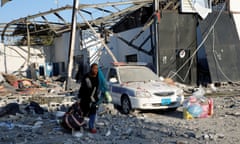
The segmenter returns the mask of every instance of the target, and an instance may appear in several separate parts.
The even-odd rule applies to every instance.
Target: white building
[[[25,73],[30,67],[30,65],[35,66],[38,70],[40,66],[41,67],[44,68],[49,61],[50,63],[50,59],[48,62],[48,57],[49,59],[50,55],[47,55],[51,48],[49,47],[44,47],[40,46],[30,47],[29,56],[29,64],[28,61],[28,47],[26,46],[5,46],[5,45],[1,43],[0,46],[0,72],[9,73],[13,73],[18,74],[19,70],[24,75],[28,75]]]

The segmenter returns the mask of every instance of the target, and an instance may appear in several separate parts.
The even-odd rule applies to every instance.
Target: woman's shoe
[[[89,132],[93,134],[97,133],[97,130],[95,128],[93,128],[88,131],[91,131]]]

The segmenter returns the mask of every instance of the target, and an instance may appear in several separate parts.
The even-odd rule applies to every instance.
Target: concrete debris
[[[79,131],[76,131],[72,132],[72,134],[74,137],[81,138],[83,135],[83,133]]]
[[[2,74],[3,78],[4,76],[5,82],[6,80],[9,84],[14,85],[16,81],[17,82],[18,81],[17,77],[13,75],[6,74]]]
[[[224,134],[218,134],[218,136],[217,134],[218,138],[224,138],[225,137]]]
[[[77,131],[68,132],[60,126],[60,120],[67,110],[76,100],[77,93],[80,85],[76,84],[72,90],[67,92],[63,90],[63,83],[53,79],[41,80],[20,79],[11,75],[0,75],[0,110],[8,109],[8,113],[4,113],[0,118],[0,144],[16,143],[23,144],[32,143],[36,144],[47,143],[74,144],[80,143],[113,144],[131,143],[154,144],[168,143],[175,144],[206,143],[210,144],[221,143],[239,143],[240,140],[239,135],[240,131],[239,126],[239,116],[240,98],[239,94],[240,88],[240,84],[234,84],[214,85],[212,84],[207,87],[203,87],[207,98],[212,98],[214,102],[214,113],[211,117],[186,120],[183,117],[183,106],[174,111],[158,110],[138,111],[128,115],[122,114],[120,109],[116,108],[112,103],[104,103],[99,106],[96,123],[97,133],[93,134],[89,133],[86,127]],[[183,88],[187,99],[199,88],[180,84],[168,78],[166,82]],[[87,122],[88,118],[83,119]],[[12,104],[13,108],[10,107]]]
[[[111,131],[109,129],[105,135],[106,136],[110,136],[111,135]]]
[[[208,134],[204,134],[203,136],[204,140],[209,140],[209,135]]]
[[[64,116],[65,112],[66,111],[56,111],[55,114],[56,118],[60,118]]]

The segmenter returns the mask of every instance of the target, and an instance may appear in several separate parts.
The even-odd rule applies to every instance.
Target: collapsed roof
[[[26,37],[29,31],[30,37],[39,36],[58,36],[65,32],[71,31],[71,24],[70,20],[64,17],[64,13],[71,12],[74,7],[67,5],[56,9],[52,9],[48,11],[42,12],[17,19],[5,24],[0,24],[1,39],[4,44],[4,37]],[[132,1],[111,2],[96,4],[79,4],[78,9],[78,13],[83,15],[94,28],[98,29],[103,26],[106,27],[110,27],[130,13],[138,9],[147,5],[153,1],[151,0],[130,0]],[[83,21],[78,21],[77,27],[81,29],[88,29],[88,25]]]
[[[0,30],[2,43],[4,43],[4,37],[24,37],[21,39],[26,39],[28,31],[31,37],[37,37],[42,36],[53,37],[58,36],[65,32],[71,31],[71,23],[69,18],[64,17],[64,13],[70,12],[73,10],[73,6],[67,5],[62,7],[54,9],[50,9],[49,11],[42,12],[17,19],[5,24],[6,23],[0,23]],[[78,13],[84,14],[84,16],[92,26],[98,30],[103,27],[106,28],[110,28],[125,17],[131,13],[142,7],[145,7],[154,2],[154,0],[128,0],[130,1],[111,2],[95,4],[79,4],[78,9]],[[160,5],[161,9],[165,10],[167,9],[174,10],[178,10],[181,0],[159,0]],[[77,27],[81,29],[89,29],[88,25],[83,21],[78,21]],[[211,2],[213,5],[215,4],[224,2],[224,0],[215,0]]]

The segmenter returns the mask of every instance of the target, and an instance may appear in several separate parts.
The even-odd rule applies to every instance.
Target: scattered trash
[[[177,86],[187,90],[187,94],[191,94],[184,103],[183,112],[184,119],[206,118],[213,115],[213,99],[216,106],[216,113],[213,119],[208,119],[196,121],[185,121],[172,117],[168,117],[168,115],[182,117],[177,113],[180,109],[176,112],[168,114],[168,113],[160,115],[157,113],[134,113],[134,115],[122,115],[111,102],[111,97],[99,106],[96,122],[96,126],[99,131],[98,135],[92,135],[87,131],[80,131],[87,129],[88,117],[83,118],[84,124],[76,129],[65,134],[66,130],[62,126],[63,119],[70,106],[76,101],[74,93],[74,90],[68,91],[63,91],[62,84],[51,80],[34,81],[27,79],[22,79],[9,75],[7,81],[0,73],[0,114],[3,114],[0,121],[1,134],[0,139],[1,142],[13,139],[15,143],[34,143],[37,139],[42,143],[51,141],[53,143],[67,143],[69,138],[69,144],[75,140],[79,143],[93,143],[97,141],[101,143],[112,143],[119,140],[123,143],[129,142],[129,137],[134,138],[131,143],[149,143],[148,138],[155,141],[162,141],[169,142],[168,138],[170,139],[181,133],[184,133],[182,138],[175,141],[179,143],[190,143],[194,141],[205,143],[210,140],[214,141],[236,143],[235,141],[226,136],[228,131],[233,130],[238,119],[240,115],[239,111],[240,101],[238,95],[239,92],[232,87],[225,86],[224,89],[216,87],[213,84],[208,86],[207,89],[197,88],[197,91],[193,92],[193,87],[175,82],[171,79],[162,79],[166,82]],[[228,91],[232,97],[215,97],[209,98],[204,95],[212,94],[204,90],[210,90],[210,92],[222,92]],[[213,122],[218,126],[212,126],[210,132],[205,132],[205,126]],[[218,128],[223,127],[227,130],[222,134],[217,134]],[[74,126],[74,122],[73,115],[69,115],[68,122]],[[15,86],[9,83],[15,82]],[[218,102],[224,100],[223,104]],[[195,128],[200,132],[195,132]],[[237,94],[231,94],[235,91]],[[33,113],[36,115],[28,115]],[[172,127],[164,127],[170,125]],[[239,140],[237,136],[235,140]],[[67,141],[62,141],[63,138]],[[108,94],[105,94],[106,98]],[[154,133],[160,131],[160,133]]]
[[[2,74],[2,75],[9,84],[14,85],[14,83],[18,80],[16,76],[8,74]]]

